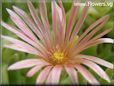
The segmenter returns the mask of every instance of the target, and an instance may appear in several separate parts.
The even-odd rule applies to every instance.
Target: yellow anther
[[[56,51],[53,55],[55,60],[59,62],[61,62],[64,58],[64,53],[60,52],[61,51]]]

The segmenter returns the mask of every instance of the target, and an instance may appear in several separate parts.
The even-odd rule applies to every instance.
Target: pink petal
[[[52,1],[52,18],[53,28],[55,33],[56,39],[57,41],[59,39],[58,34],[59,36],[59,32],[58,31],[60,30],[57,30],[57,10],[56,6],[57,6],[55,1]]]
[[[40,32],[37,28],[32,19],[28,16],[26,12],[25,12],[19,8],[15,6],[13,6],[14,11],[20,16],[21,16],[25,23],[26,21],[27,24],[38,37],[40,37],[41,40],[42,38],[41,33]],[[26,20],[25,21],[25,19],[26,19]]]
[[[46,37],[47,41],[48,45],[47,43],[48,48],[50,48],[52,44],[52,38],[50,30],[50,25],[48,20],[47,11],[46,4],[45,0],[43,1],[39,1],[40,4],[39,5],[40,14],[44,28],[44,29],[47,34],[47,39]]]
[[[29,0],[28,6],[31,14],[39,30],[42,31],[43,27],[43,26],[39,18],[36,13],[35,9],[31,2]]]
[[[77,35],[77,34],[82,26],[84,22],[86,17],[87,17],[87,13],[89,9],[89,7],[90,5],[86,6],[85,6],[83,10],[82,14],[76,25],[72,34],[72,37],[71,38]],[[88,0],[86,2],[87,5],[88,1]]]
[[[45,0],[43,1],[39,1],[40,5],[39,3],[40,13],[40,14],[43,24],[44,22],[44,28],[46,26],[47,29],[48,27],[47,31],[50,31],[50,27],[48,19],[47,10],[46,5],[46,1]]]
[[[82,64],[83,64],[87,66],[93,70],[101,77],[109,82],[110,82],[110,80],[108,76],[103,69],[100,68],[102,67],[100,67],[95,63],[91,61],[84,59],[82,59]]]
[[[79,37],[79,41],[89,33],[87,32],[89,32],[93,29],[98,25],[104,21],[106,21],[104,20],[108,18],[108,15],[105,16],[103,16],[103,17],[99,19],[88,27],[84,33]]]
[[[39,56],[44,57],[41,53],[42,52],[40,52],[30,45],[24,42],[17,39],[12,38],[7,36],[3,36],[3,34],[1,37],[9,41],[11,44],[9,44],[5,45],[5,47],[17,50],[24,51],[28,53],[39,55]]]
[[[65,35],[66,24],[66,20],[65,9],[64,8],[61,0],[58,1],[58,2],[62,11],[62,21],[63,33]]]
[[[78,84],[78,79],[77,72],[74,67],[69,65],[65,65],[65,69],[71,79],[72,83],[74,84]]]
[[[37,41],[39,43],[36,43],[29,38],[19,30],[17,28],[13,27],[12,27],[9,25],[1,21],[1,25],[7,29],[14,33],[19,37],[28,43],[32,45],[36,48],[38,48],[38,50],[42,52],[43,54],[43,52],[47,52],[46,48],[39,42]],[[44,55],[45,55],[45,54],[44,53]]]
[[[50,65],[44,62],[43,62],[38,65],[29,70],[27,74],[28,77],[31,77],[40,70],[45,66]]]
[[[87,43],[85,46],[84,45],[82,49],[78,49],[81,51],[86,49],[92,46],[104,43],[114,43],[114,39],[108,38],[102,38],[95,40],[91,40],[88,42]]]
[[[74,25],[75,19],[78,13],[79,7],[80,6],[76,6],[72,5],[72,6],[69,19],[68,22],[67,28],[66,31],[66,39],[69,39],[70,36]],[[80,3],[80,0],[75,0],[77,1],[73,3]]]
[[[37,55],[41,57],[43,56],[39,54],[39,55],[38,54],[38,52],[33,52],[22,47],[14,44],[6,44],[8,45],[4,45],[4,47],[8,48],[19,51],[31,54],[33,54]]]
[[[23,60],[15,63],[8,68],[8,70],[14,70],[26,68],[29,68],[39,64],[40,62],[41,64],[41,60],[39,59],[26,59],[28,60]]]
[[[19,27],[22,32],[23,30],[24,35],[25,34],[34,41],[37,42],[38,39],[36,38],[32,32],[31,30],[30,32],[30,30],[24,22],[16,13],[9,9],[7,9],[7,10],[10,15],[10,17],[15,24]]]
[[[19,30],[15,27],[11,27],[11,26],[2,21],[1,24],[2,26],[14,33],[19,37],[28,43],[32,45],[37,45],[31,40],[29,40],[31,39],[26,36]]]
[[[80,57],[91,61],[96,62],[96,63],[109,68],[112,69],[114,69],[113,66],[113,64],[104,60],[97,57],[85,55],[80,55]]]
[[[109,17],[107,16],[105,19],[105,21],[101,22],[96,28],[89,33],[88,33],[87,37],[86,35],[85,38],[76,46],[80,46],[84,45],[82,46],[86,45],[89,40],[96,34],[107,21]]]
[[[62,26],[62,21],[63,17],[62,10],[58,5],[56,2],[57,1],[52,1],[52,15],[53,27],[55,35],[55,39],[59,41],[55,41],[55,43],[60,45],[61,47],[63,45],[65,33],[64,35],[64,26]]]
[[[90,40],[91,41],[95,40],[105,35],[111,31],[111,29],[106,29],[106,30],[102,32]]]
[[[36,84],[43,84],[43,83],[46,79],[52,67],[53,66],[47,66],[46,68],[42,70],[40,74],[39,73],[38,77],[36,81]]]
[[[75,66],[78,71],[86,78],[84,79],[88,79],[86,80],[91,84],[99,84],[99,83],[89,71],[82,66],[77,64],[76,66]]]
[[[36,14],[35,9],[31,2],[29,2],[28,5],[30,12],[37,26],[37,27],[41,33],[42,36],[44,41],[45,41],[45,45],[47,45],[47,47],[51,45],[48,44],[50,44],[49,37],[47,31],[47,29],[46,31],[40,19]]]
[[[62,66],[60,65],[56,65],[51,71],[47,79],[47,82],[45,83],[50,84],[58,84],[60,79],[60,77],[62,70]]]

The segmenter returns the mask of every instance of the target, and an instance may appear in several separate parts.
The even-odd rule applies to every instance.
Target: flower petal
[[[79,10],[79,6],[76,6],[72,5],[72,6],[69,19],[66,31],[66,39],[69,39],[70,35],[71,35],[72,29],[74,25],[75,21],[75,17],[77,16]],[[80,0],[75,0],[77,1],[73,3],[80,3]]]
[[[36,25],[37,25],[37,27],[41,33],[43,38],[45,42],[45,45],[47,45],[47,47],[50,46],[50,42],[49,44],[50,40],[49,42],[49,37],[47,32],[44,27],[39,17],[40,16],[37,16],[35,9],[31,2],[29,0],[28,6],[31,14],[34,20]]]
[[[82,15],[81,14],[80,18],[77,23],[72,34],[71,38],[75,37],[79,31],[83,24],[87,16],[87,15],[90,5],[86,6],[85,6],[83,10]],[[89,0],[87,0],[86,3],[87,5]]]
[[[63,21],[62,23],[63,18],[63,14],[62,10],[58,5],[56,2],[57,1],[52,1],[52,17],[53,27],[56,41],[55,39],[55,43],[60,45],[61,47],[63,45],[65,33],[64,35],[64,26],[62,26],[63,24],[62,25]],[[57,40],[58,40],[58,41],[57,42]]]
[[[109,16],[108,15],[105,19],[105,21],[101,22],[96,28],[89,33],[88,33],[86,37],[85,35],[85,38],[81,40],[77,46],[79,46],[79,47],[83,45],[83,46],[87,44],[86,43],[90,40],[91,40],[91,39],[101,28],[108,20]]]
[[[41,62],[41,63],[29,70],[27,74],[28,77],[31,77],[41,69],[45,66],[49,65],[49,64],[45,62]]]
[[[93,29],[98,25],[104,21],[106,21],[104,20],[108,18],[108,15],[106,15],[104,16],[103,17],[99,19],[88,27],[86,30],[87,31],[83,31],[85,32],[79,37],[79,41],[78,42],[84,37]]]
[[[94,77],[87,69],[82,66],[77,64],[76,66],[75,66],[78,71],[86,78],[84,79],[88,79],[86,80],[91,84],[99,84],[99,83]]]
[[[83,64],[87,66],[97,73],[100,77],[106,80],[110,83],[110,80],[108,76],[103,69],[100,68],[102,67],[100,67],[95,63],[89,60],[83,59],[82,60],[82,64]]]
[[[28,50],[20,46],[13,44],[6,44],[8,45],[4,45],[4,47],[8,48],[19,51],[31,54],[38,55],[38,56],[42,56],[42,55],[39,54],[39,55],[38,54],[37,50],[36,52],[35,52]]]
[[[114,39],[108,38],[100,38],[102,39],[97,39],[100,41],[104,43],[114,43]]]
[[[36,25],[35,25],[33,20],[28,16],[26,12],[25,12],[19,8],[15,6],[13,6],[14,11],[20,16],[21,16],[25,23],[26,21],[27,24],[37,36],[41,39],[43,39],[40,32],[37,28]],[[25,21],[25,19],[26,19],[26,20]]]
[[[47,79],[47,82],[45,83],[50,84],[58,84],[60,79],[60,77],[62,70],[62,66],[60,65],[56,65],[51,71]]]
[[[11,65],[8,69],[9,70],[16,70],[25,68],[29,68],[39,64],[40,62],[41,64],[41,60],[39,59],[25,59],[27,60],[23,60],[15,63]]]
[[[113,66],[113,64],[104,60],[97,57],[86,55],[80,55],[81,58],[87,59],[101,65],[107,67],[111,69],[114,69]]]
[[[15,27],[11,27],[11,26],[2,21],[1,20],[1,25],[7,29],[14,33],[19,37],[31,45],[38,49],[38,51],[42,52],[43,54],[44,51],[47,52],[46,48],[40,43],[41,42],[36,43],[32,40],[29,38],[19,30]],[[44,53],[44,55],[45,55],[45,54]]]
[[[90,40],[83,48],[79,49],[81,51],[86,49],[92,46],[104,43],[114,43],[114,39],[108,38],[99,38],[101,39],[94,40]]]
[[[42,21],[45,31],[47,34],[48,47],[50,48],[52,44],[52,38],[50,30],[50,27],[47,14],[46,1],[44,0],[43,1],[39,1],[39,8],[40,14]]]
[[[52,67],[53,66],[47,66],[46,68],[42,70],[40,74],[38,76],[36,82],[36,84],[43,84],[43,83],[46,79]]]
[[[40,14],[42,21],[44,25],[44,27],[48,28],[49,29],[45,29],[49,32],[50,32],[50,27],[48,19],[47,10],[46,5],[46,1],[44,0],[43,1],[39,1]]]
[[[66,23],[66,19],[65,10],[62,3],[62,0],[59,0],[58,2],[62,11],[62,16],[63,14],[62,19],[62,21],[63,33],[65,35]]]
[[[65,65],[65,69],[71,79],[72,83],[74,84],[78,84],[78,81],[77,72],[74,67],[73,67],[69,65]]]
[[[36,49],[30,45],[24,42],[17,39],[12,38],[7,36],[2,36],[4,35],[0,36],[4,39],[8,40],[11,44],[8,44],[3,47],[5,47],[18,50],[28,52],[32,54],[35,54],[41,56],[42,57],[44,56],[40,53],[42,52],[40,52]],[[16,49],[16,47],[17,47],[17,48]]]
[[[31,39],[37,43],[38,40],[32,32],[27,26],[24,22],[16,13],[9,9],[7,9],[7,11],[10,15],[11,20],[17,25],[19,29]]]
[[[39,30],[42,32],[43,28],[44,29],[42,24],[39,18],[36,13],[35,9],[31,2],[29,0],[28,6],[31,14]]]

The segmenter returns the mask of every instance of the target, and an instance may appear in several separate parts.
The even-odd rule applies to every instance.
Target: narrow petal
[[[102,39],[97,39],[100,41],[104,43],[114,43],[114,39],[108,38],[100,38]]]
[[[36,13],[35,9],[31,2],[29,2],[28,5],[30,12],[38,28],[42,33],[43,28],[44,29],[42,24],[39,18]]]
[[[28,5],[30,12],[34,20],[36,25],[37,25],[37,27],[40,31],[45,42],[45,46],[46,44],[48,48],[49,45],[50,47],[49,43],[50,45],[49,41],[50,43],[49,39],[49,35],[48,37],[47,29],[46,31],[40,19],[37,15],[34,7],[30,1],[28,4]]]
[[[87,31],[83,31],[85,32],[79,37],[79,41],[78,42],[84,37],[93,29],[98,25],[104,21],[106,21],[104,20],[108,18],[108,15],[106,15],[104,16],[103,17],[99,19],[88,27],[86,30]]]
[[[66,39],[70,39],[69,38],[71,34],[72,29],[74,25],[76,16],[77,16],[79,10],[79,6],[76,6],[72,5],[71,12],[70,11],[70,16],[69,20],[66,31]],[[77,1],[73,3],[80,3],[80,0],[75,0]]]
[[[114,69],[113,66],[113,64],[104,60],[97,57],[85,55],[80,55],[81,58],[87,59],[101,65],[107,67],[111,69]]]
[[[31,77],[44,67],[50,64],[43,62],[39,64],[34,67],[28,71],[27,76],[30,77]]]
[[[93,62],[89,60],[83,59],[82,60],[82,64],[86,65],[87,66],[97,73],[100,77],[104,79],[110,83],[110,80],[108,76],[103,69]]]
[[[77,23],[72,34],[72,37],[71,38],[76,36],[83,24],[87,16],[87,15],[89,8],[90,5],[86,6],[85,6],[83,10],[82,15],[81,14],[80,18]],[[87,4],[89,0],[87,0],[86,3]]]
[[[56,65],[51,71],[47,79],[47,82],[45,83],[50,84],[58,84],[60,79],[60,77],[62,70],[62,66],[60,65]]]
[[[79,52],[84,50],[92,46],[104,43],[114,43],[114,39],[108,38],[102,38],[95,40],[91,40],[85,45],[83,45],[83,48],[79,49],[80,51]]]
[[[53,66],[47,66],[46,68],[45,66],[45,70],[44,68],[38,76],[36,82],[36,84],[43,84],[43,83],[46,79],[52,67]]]
[[[19,8],[15,6],[13,6],[14,11],[21,17],[23,17],[21,18],[25,21],[24,22],[28,23],[27,24],[38,37],[43,40],[43,39],[40,32],[34,23],[34,21],[28,16],[26,12],[25,12]],[[26,19],[27,20],[25,20],[25,19]]]
[[[89,83],[94,85],[95,84],[99,84],[99,83],[94,77],[87,69],[80,65],[77,65],[75,66],[78,71],[82,74]]]
[[[39,6],[40,14],[42,21],[45,31],[47,34],[47,40],[49,44],[48,45],[49,49],[51,46],[51,42],[53,41],[52,38],[50,30],[50,27],[47,14],[46,1],[44,0],[43,1],[39,1]]]
[[[65,65],[65,67],[66,71],[71,79],[72,83],[74,84],[78,84],[78,79],[77,72],[74,67],[67,65]]]
[[[89,39],[90,41],[91,39],[101,28],[107,21],[109,17],[108,15],[105,19],[105,21],[101,22],[96,28],[89,33],[87,34],[89,35],[85,36],[85,38],[80,41],[78,45],[77,43],[77,49],[79,49],[79,47],[86,47],[84,46],[88,43]]]
[[[39,1],[40,14],[42,21],[44,25],[45,28],[45,25],[47,29],[48,28],[47,30],[49,33],[50,29],[49,25],[50,27],[48,19],[46,4],[46,1],[44,0],[43,1]]]
[[[58,30],[59,31],[58,29],[57,31],[57,10],[56,6],[57,6],[55,1],[52,1],[52,20],[54,32],[55,34],[56,40],[60,39],[58,36],[59,34]],[[60,41],[61,40],[59,40],[59,41]],[[56,43],[57,43],[57,42],[56,41]]]
[[[66,24],[66,20],[65,9],[64,8],[61,0],[57,1],[59,2],[60,7],[62,11],[62,16],[63,14],[62,19],[63,32],[65,32],[63,34],[65,35]]]
[[[37,39],[32,32],[31,30],[30,32],[30,30],[24,22],[16,13],[9,9],[7,9],[7,11],[10,15],[11,20],[17,25],[17,28],[18,26],[20,30],[23,31],[24,35],[25,34],[34,41],[37,42]]]
[[[19,37],[28,43],[36,48],[43,53],[44,51],[47,52],[46,48],[40,43],[41,42],[36,43],[32,40],[29,38],[19,30],[15,27],[13,27],[9,25],[2,21],[1,20],[1,25],[10,31],[14,33]]]
[[[31,54],[38,55],[38,56],[42,57],[43,56],[39,54],[39,56],[37,51],[36,53],[34,50],[34,52],[26,49],[20,46],[13,44],[8,44],[3,46],[6,48],[8,48],[19,51]]]
[[[41,64],[40,60],[41,61],[40,59],[26,59],[28,60],[23,60],[15,63],[11,65],[8,69],[9,70],[16,70],[25,68],[29,68],[39,64],[39,61]]]
[[[17,50],[28,52],[32,54],[34,53],[35,54],[43,57],[44,56],[40,53],[42,52],[40,52],[36,49],[30,45],[24,42],[17,39],[6,36],[2,36],[4,35],[0,36],[4,39],[8,40],[11,44],[9,44],[5,45],[5,47]],[[17,47],[17,48],[16,49],[16,47]],[[20,50],[20,48],[21,48],[21,49]]]
[[[54,42],[57,44],[61,45],[61,47],[64,41],[64,35],[65,37],[64,30],[64,26],[62,26],[63,21],[62,23],[63,16],[62,11],[62,10],[58,5],[56,2],[57,1],[52,1],[52,15],[53,27],[55,35],[55,39],[59,41]]]
[[[111,29],[106,29],[106,30],[102,32],[90,40],[90,41],[95,40],[103,36],[111,31]]]
[[[1,20],[1,25],[5,28],[14,33],[19,37],[28,43],[32,45],[35,45],[35,43],[26,36],[19,30],[15,27],[13,27],[9,25],[2,21]]]
[[[79,45],[81,46],[81,44],[84,45],[82,44],[88,42],[88,40],[90,40],[101,28],[107,21],[108,20],[108,16],[105,20],[106,21],[104,21],[100,24],[92,31],[79,43],[80,44],[76,46],[80,46]]]

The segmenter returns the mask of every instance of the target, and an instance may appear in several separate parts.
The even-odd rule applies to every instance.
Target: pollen
[[[55,51],[57,52],[54,52],[53,57],[54,55],[54,60],[59,61],[57,62],[62,62],[64,58],[64,53],[59,51]]]

